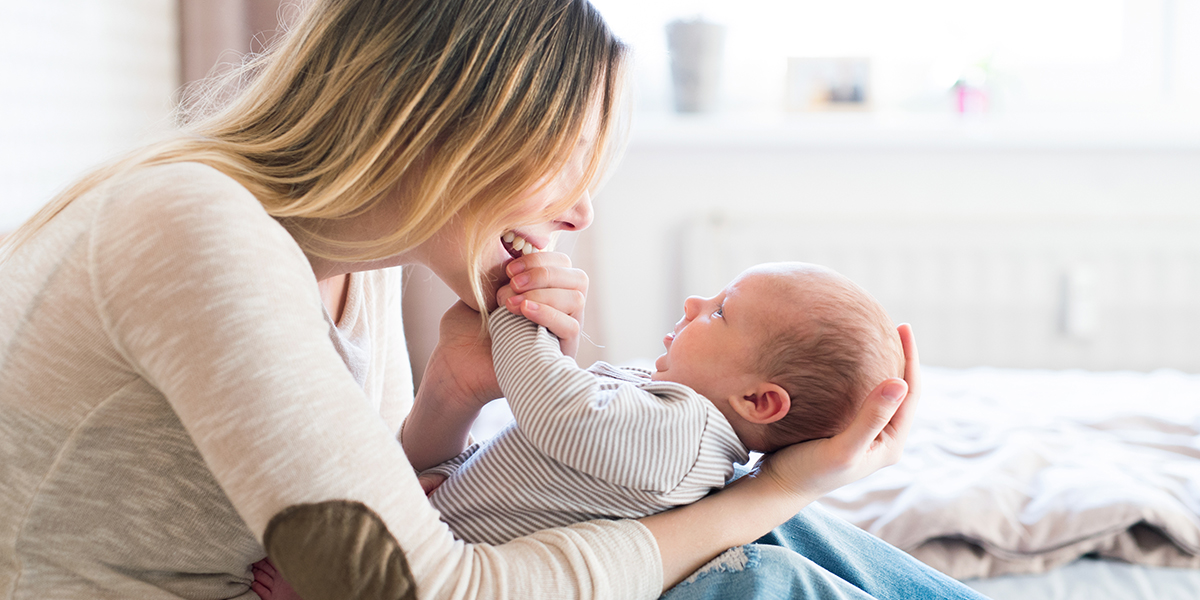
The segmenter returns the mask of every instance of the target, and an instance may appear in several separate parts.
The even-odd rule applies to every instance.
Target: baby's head
[[[833,436],[846,428],[871,390],[886,379],[903,375],[904,360],[898,334],[883,308],[859,286],[828,268],[803,263],[768,263],[746,270],[717,295],[710,298],[689,297],[684,303],[685,316],[664,339],[668,351],[657,359],[653,380],[684,383],[714,403],[730,421],[738,435],[750,449],[765,452],[798,442]]]

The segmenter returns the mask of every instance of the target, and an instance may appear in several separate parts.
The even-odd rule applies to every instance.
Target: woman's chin
[[[497,307],[496,296],[499,289],[508,283],[509,279],[505,269],[507,264],[513,259],[504,251],[501,255],[492,255],[483,271],[482,284],[483,297],[487,300],[489,311]],[[478,311],[474,298],[462,299]]]
[[[500,288],[507,284],[509,280],[506,270],[506,265],[514,259],[498,238],[495,246],[488,249],[482,261],[481,278],[481,290],[484,298],[487,303],[486,310],[493,310],[499,305],[496,301],[496,294]],[[457,281],[457,285],[436,272],[456,293],[463,302],[475,310],[481,310],[470,286],[466,268],[448,275]]]

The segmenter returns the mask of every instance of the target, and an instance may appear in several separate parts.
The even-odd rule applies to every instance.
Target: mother
[[[759,474],[689,507],[637,521],[594,522],[545,531],[496,547],[458,544],[431,509],[396,438],[413,398],[399,312],[397,264],[426,264],[473,308],[489,303],[498,283],[522,270],[531,281],[505,285],[502,300],[519,294],[543,305],[534,318],[574,345],[587,279],[560,255],[535,253],[512,260],[500,237],[511,231],[542,249],[555,231],[583,229],[592,219],[588,189],[609,146],[625,50],[585,0],[325,0],[312,3],[274,51],[246,67],[253,79],[235,98],[179,135],[97,171],[71,188],[9,239],[0,291],[0,597],[252,598],[248,566],[268,554],[307,598],[394,597],[651,598],[728,547],[753,541],[824,493],[897,459],[916,398],[902,405],[903,381],[883,382],[846,434],[779,452]],[[732,597],[731,588],[755,595],[754,582],[825,590],[832,595],[940,595],[954,586],[883,543],[818,515],[800,516],[780,538],[813,559],[782,549],[734,571],[717,569],[672,593]],[[434,411],[446,425],[428,444],[431,453],[458,452],[478,407],[499,395],[486,351],[461,304],[450,313],[413,410]],[[904,338],[915,397],[915,350],[905,327]]]

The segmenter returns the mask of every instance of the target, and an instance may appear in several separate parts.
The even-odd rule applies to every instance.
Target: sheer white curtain
[[[282,0],[4,0],[0,6],[0,235],[15,228],[60,190],[89,169],[162,134],[171,127],[171,112],[184,83],[206,76],[216,63],[241,61],[241,55],[259,47],[277,28]]]
[[[13,230],[69,182],[88,169],[168,127],[173,95],[180,84],[176,3],[162,0],[40,0],[0,2],[0,180],[0,232]]]

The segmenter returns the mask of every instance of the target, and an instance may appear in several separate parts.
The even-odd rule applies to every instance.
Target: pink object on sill
[[[958,113],[963,114],[982,114],[988,112],[988,97],[987,92],[983,89],[959,83],[954,86],[955,101],[956,99],[955,107]]]

